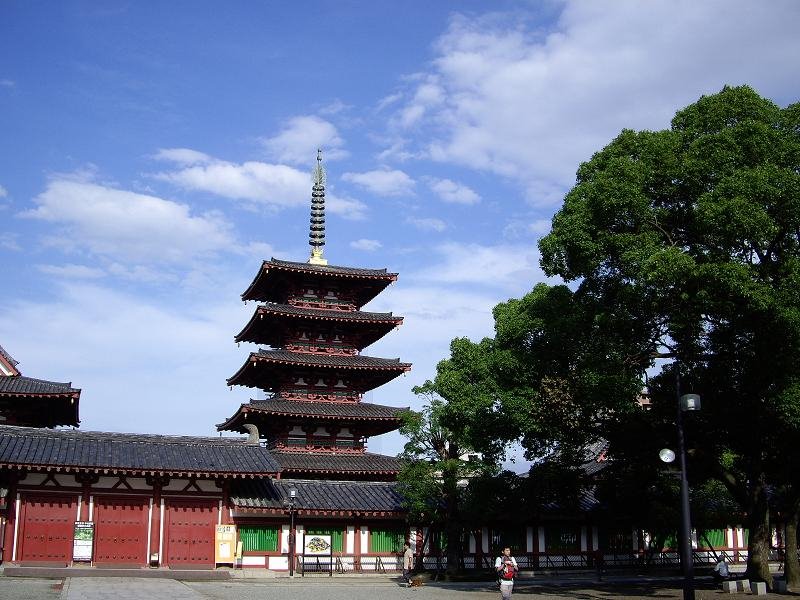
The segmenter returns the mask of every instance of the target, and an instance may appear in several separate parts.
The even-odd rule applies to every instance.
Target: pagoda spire
[[[311,249],[311,254],[308,263],[318,265],[327,265],[327,260],[323,258],[323,253],[325,242],[325,179],[326,175],[322,162],[322,151],[318,148],[317,164],[313,172],[313,181],[311,205],[311,212],[309,242]]]

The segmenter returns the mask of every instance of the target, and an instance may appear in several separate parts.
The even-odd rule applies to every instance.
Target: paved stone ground
[[[64,580],[51,579],[0,577],[0,600],[270,600],[499,600],[501,594],[490,583],[446,584],[431,583],[419,588],[405,588],[388,579],[337,578],[332,580],[290,580],[286,579],[185,582],[168,579],[148,579],[120,577],[75,577]],[[617,582],[604,584],[575,583],[569,584],[519,582],[516,587],[514,598],[536,598],[540,600],[682,600],[682,591],[674,581],[651,581],[643,583]],[[696,600],[716,600],[751,597],[746,594],[729,595],[713,589],[697,589]],[[770,594],[765,597],[769,600],[785,599],[796,596]]]

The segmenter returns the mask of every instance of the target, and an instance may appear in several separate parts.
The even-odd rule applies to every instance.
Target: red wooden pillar
[[[14,541],[14,532],[16,520],[17,502],[17,484],[12,480],[8,485],[8,491],[5,499],[5,510],[0,511],[0,516],[3,516],[2,529],[0,533],[0,543],[2,543],[2,547],[0,547],[0,559],[3,563],[12,560],[12,552]]]
[[[150,542],[148,550],[148,564],[154,564],[151,558],[156,552],[158,555],[158,566],[162,565],[164,561],[161,544],[162,534],[162,487],[168,484],[169,480],[168,476],[148,476],[146,479],[147,483],[152,486],[152,508],[149,526],[150,532]]]

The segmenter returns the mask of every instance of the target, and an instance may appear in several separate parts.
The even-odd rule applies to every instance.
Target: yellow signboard
[[[215,563],[230,564],[234,564],[235,560],[236,544],[236,525],[215,525]]]

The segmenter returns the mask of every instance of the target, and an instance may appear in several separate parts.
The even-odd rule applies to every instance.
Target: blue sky
[[[311,177],[317,147],[323,147],[328,172],[326,257],[333,264],[382,268],[401,273],[398,282],[365,308],[403,315],[406,323],[365,352],[415,363],[413,371],[367,396],[368,402],[420,408],[410,389],[433,375],[453,336],[479,338],[492,333],[491,308],[500,301],[523,295],[541,280],[536,244],[573,181],[576,168],[624,128],[665,129],[676,110],[726,85],[748,84],[783,107],[800,99],[800,4],[793,1],[747,2],[732,1],[436,2],[103,2],[3,0],[0,13],[0,344],[19,361],[23,375],[70,382],[82,389],[82,429],[206,435],[256,392],[224,384],[254,348],[232,342],[255,308],[238,299],[266,257],[306,261]],[[371,439],[370,451],[396,453],[402,445],[398,434]]]

